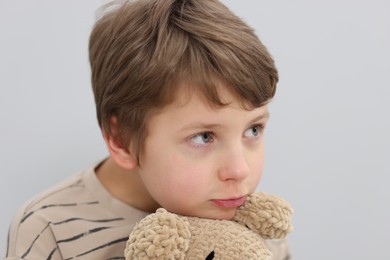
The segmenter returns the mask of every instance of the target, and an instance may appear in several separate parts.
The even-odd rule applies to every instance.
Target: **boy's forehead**
[[[177,90],[173,97],[172,105],[177,106],[183,106],[189,103],[194,103],[203,104],[208,106],[213,109],[216,109],[221,107],[216,100],[212,100],[206,93],[202,92],[201,88],[198,84],[192,83],[184,83],[182,82],[178,84]],[[250,102],[242,99],[242,98],[232,92],[229,84],[222,81],[218,81],[210,87],[213,88],[217,95],[219,102],[223,104],[229,105],[238,105],[241,107],[246,107]]]

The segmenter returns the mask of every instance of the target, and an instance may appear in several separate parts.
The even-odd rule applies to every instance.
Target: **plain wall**
[[[225,0],[224,2],[253,27],[275,58],[280,75],[277,94],[270,107],[271,119],[266,134],[266,163],[264,177],[258,189],[283,196],[293,205],[295,230],[290,236],[293,259],[390,259],[389,237],[390,201],[389,177],[390,141],[390,2],[383,0],[359,1],[304,1],[243,1]],[[1,175],[0,256],[4,256],[8,226],[14,213],[31,196],[78,171],[105,157],[107,153],[96,121],[90,79],[87,50],[88,38],[97,8],[106,1],[99,0],[78,1],[28,0],[16,1],[0,0],[0,154]]]

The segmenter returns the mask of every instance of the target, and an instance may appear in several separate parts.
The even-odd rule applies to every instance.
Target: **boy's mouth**
[[[239,207],[240,206],[245,203],[246,199],[246,196],[243,196],[241,197],[229,199],[215,199],[211,200],[214,204],[220,207],[228,209],[233,208]]]

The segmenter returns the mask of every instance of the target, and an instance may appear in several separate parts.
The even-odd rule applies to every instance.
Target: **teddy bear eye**
[[[212,251],[206,258],[205,260],[210,260],[214,259],[214,251]]]

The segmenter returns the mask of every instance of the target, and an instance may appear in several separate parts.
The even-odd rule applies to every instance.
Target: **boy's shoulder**
[[[18,211],[15,217],[20,219],[21,223],[28,221],[31,217],[35,215],[39,215],[44,212],[49,214],[52,210],[50,209],[57,209],[71,206],[81,202],[79,197],[82,193],[86,193],[86,186],[85,181],[86,177],[93,172],[93,168],[90,167],[82,171],[76,173],[69,177],[46,189],[35,195],[21,206]]]
[[[29,200],[19,209],[19,213],[27,214],[31,214],[32,211],[36,211],[38,208],[47,209],[45,208],[55,207],[55,203],[59,205],[65,202],[69,201],[70,197],[65,195],[72,195],[73,192],[81,188],[85,188],[83,181],[83,176],[88,173],[91,169],[88,168],[69,177],[44,190],[39,193],[35,195]]]

